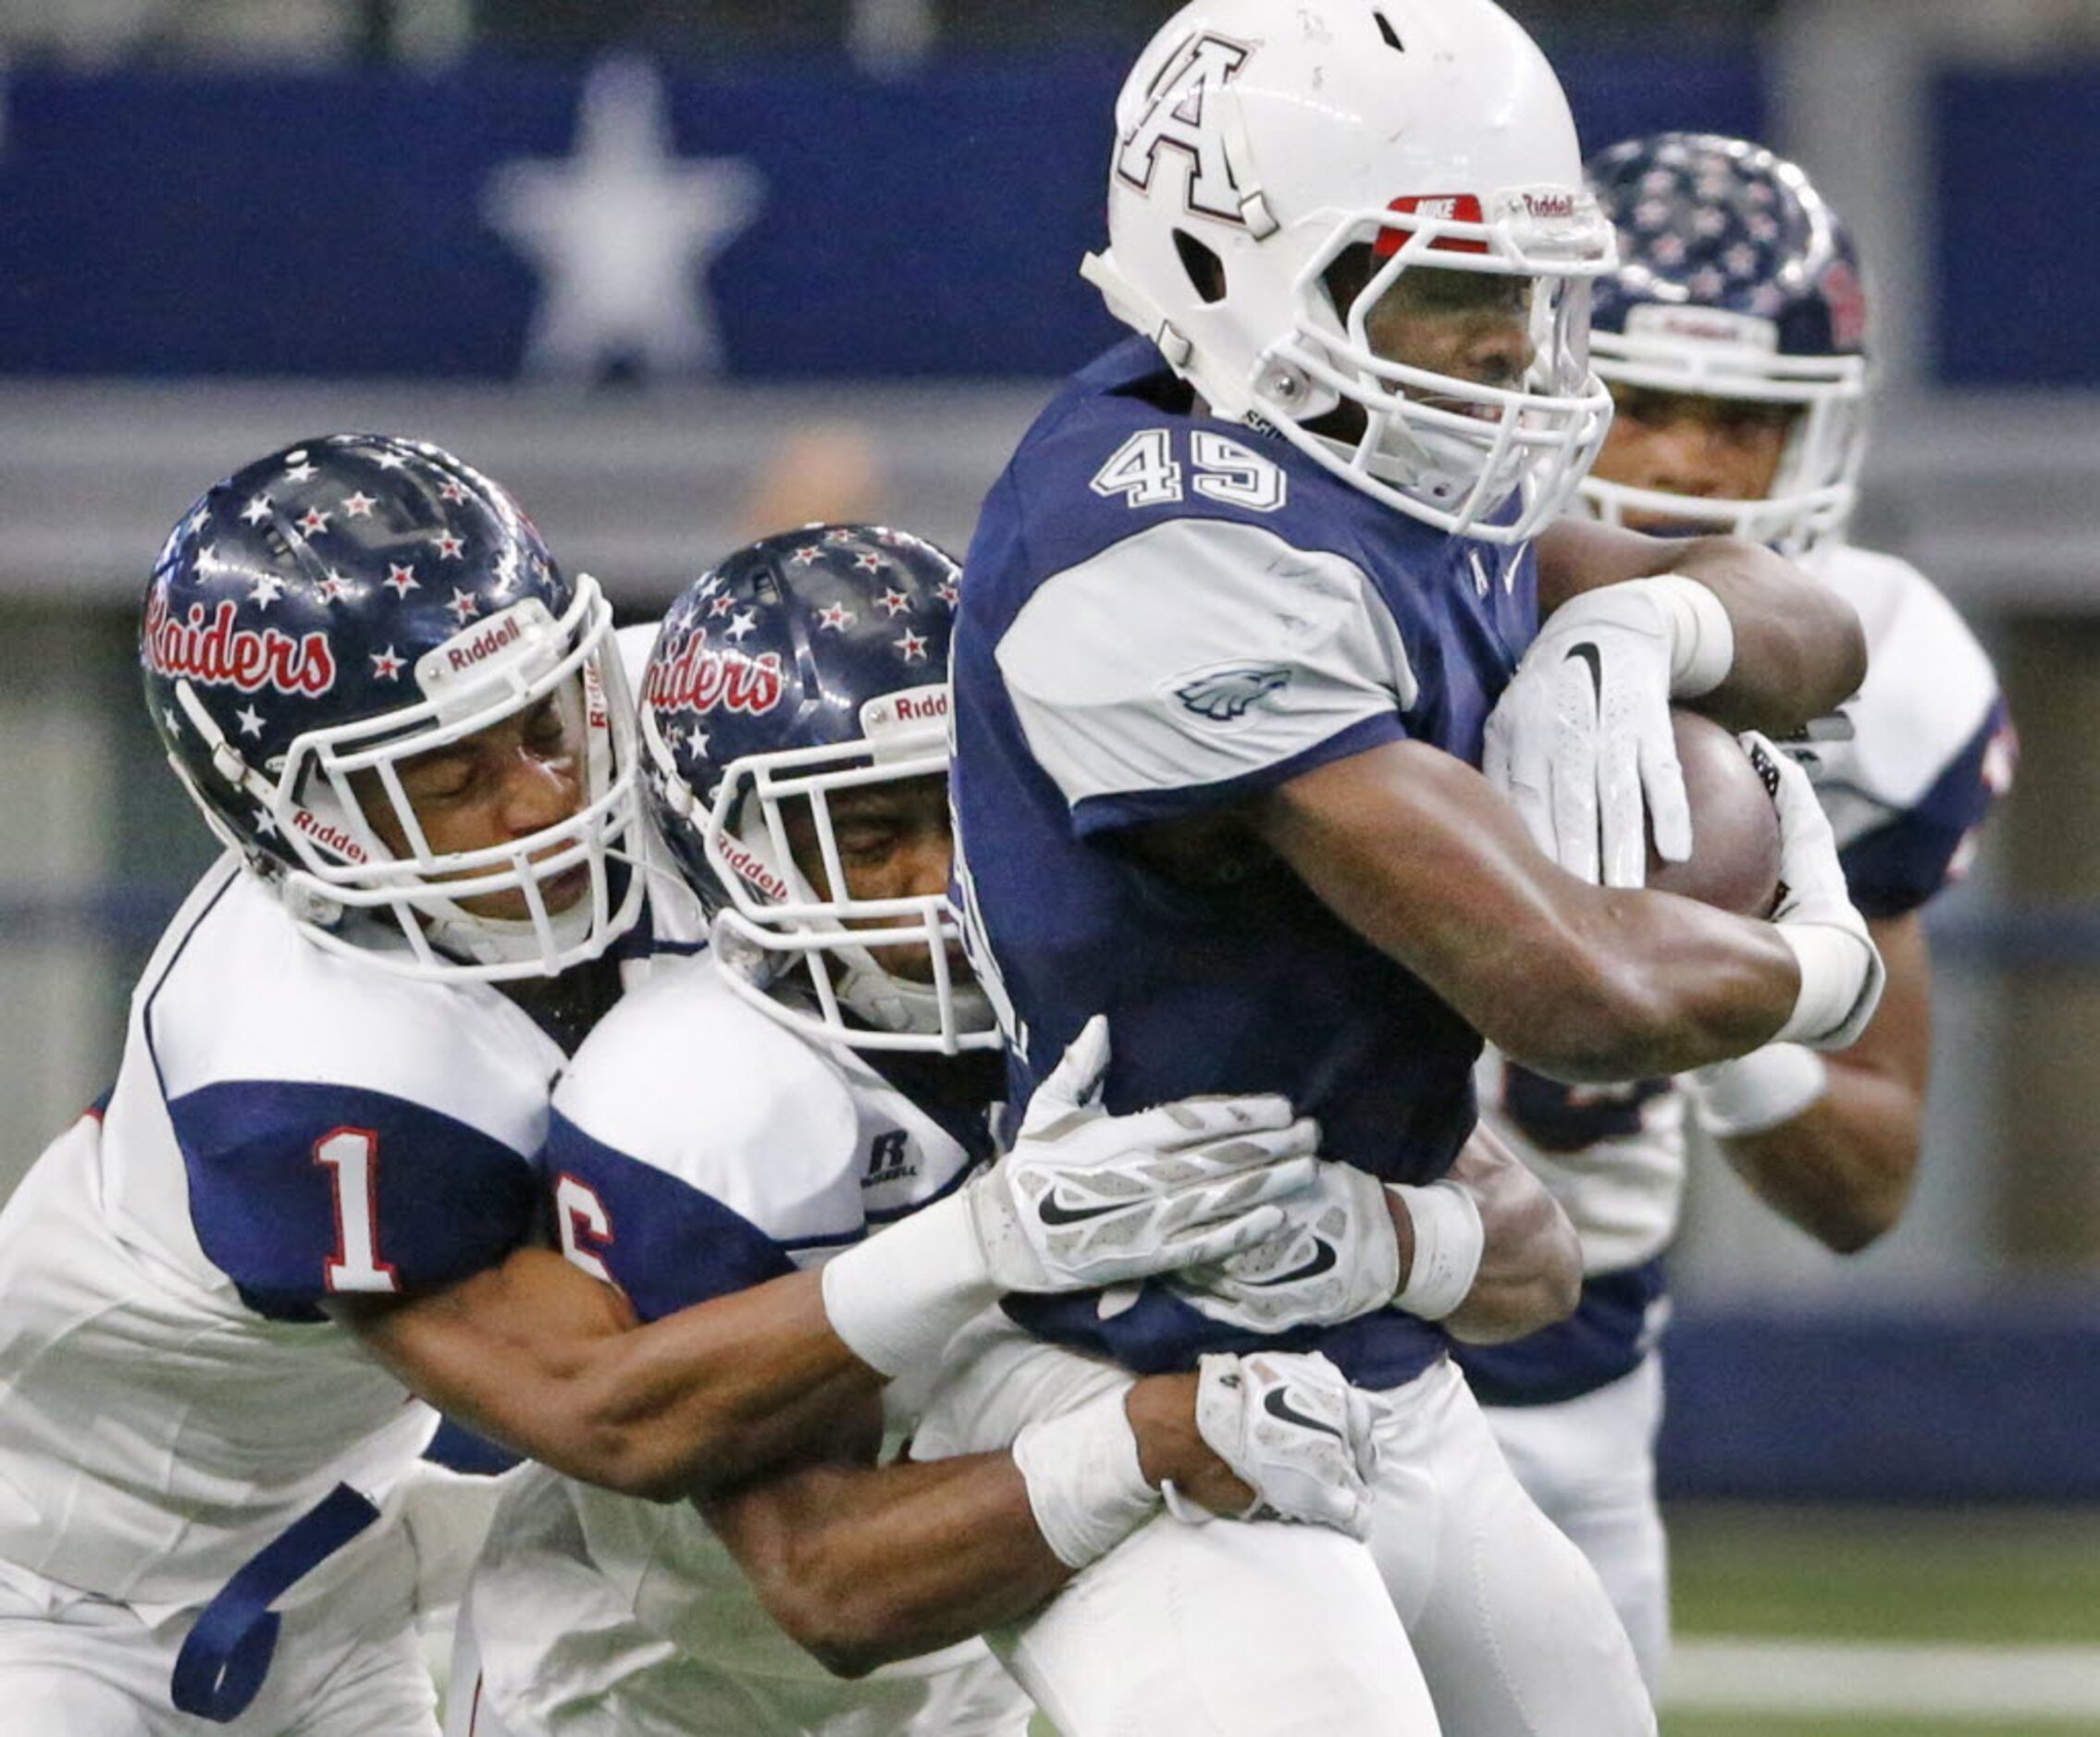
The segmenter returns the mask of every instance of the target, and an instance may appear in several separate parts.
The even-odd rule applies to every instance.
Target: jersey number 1
[[[321,1138],[312,1150],[315,1161],[331,1170],[338,1230],[337,1255],[324,1265],[326,1281],[330,1292],[396,1292],[401,1288],[395,1266],[383,1259],[379,1251],[377,1199],[378,1137],[374,1130],[340,1127]]]

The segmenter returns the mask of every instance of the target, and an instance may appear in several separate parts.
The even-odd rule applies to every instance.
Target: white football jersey
[[[0,1216],[0,1558],[113,1600],[171,1608],[199,1603],[340,1482],[380,1500],[427,1443],[437,1419],[321,1311],[331,1296],[431,1289],[493,1264],[526,1237],[541,1199],[535,1164],[563,1053],[513,1002],[489,984],[411,979],[308,942],[270,893],[229,855],[208,873],[173,920],[136,988],[117,1082],[103,1115],[54,1143]]]
[[[1869,917],[1896,917],[1916,908],[1965,868],[1974,828],[2011,778],[2010,733],[1990,659],[1951,605],[1914,567],[1897,558],[1834,545],[1816,556],[1811,569],[1857,609],[1865,629],[1870,662],[1866,682],[1843,708],[1851,739],[1816,743],[1803,758],[1832,823],[1855,900]],[[1664,1079],[1600,1087],[1564,1087],[1509,1066],[1490,1051],[1476,1072],[1483,1115],[1555,1194],[1581,1234],[1586,1275],[1619,1272],[1657,1255],[1674,1235],[1684,1189],[1686,1130],[1682,1096]]]
[[[985,1088],[995,1058],[881,1057],[886,1074],[916,1082],[910,1095],[859,1053],[792,1031],[732,993],[710,957],[659,976],[623,1002],[584,1044],[556,1094],[547,1162],[563,1247],[574,1262],[624,1290],[643,1320],[810,1266],[960,1186],[989,1150]],[[537,1472],[507,1498],[471,1585],[467,1608],[482,1672],[481,1701],[513,1737],[718,1730],[845,1736],[1024,1730],[1027,1705],[977,1643],[848,1682],[831,1677],[767,1617],[733,1558],[690,1504],[655,1504]],[[923,1104],[945,1078],[952,1107]]]

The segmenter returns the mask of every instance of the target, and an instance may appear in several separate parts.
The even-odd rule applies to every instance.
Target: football
[[[1740,915],[1769,917],[1778,894],[1781,844],[1777,813],[1764,782],[1741,744],[1724,727],[1697,714],[1678,709],[1674,715],[1675,742],[1683,771],[1693,832],[1691,858],[1681,864],[1665,864],[1649,847],[1648,886],[1695,899]]]

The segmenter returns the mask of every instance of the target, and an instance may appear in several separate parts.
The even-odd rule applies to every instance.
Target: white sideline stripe
[[[1711,1712],[1747,1711],[1812,1714],[2100,1719],[2100,1648],[2081,1646],[1996,1646],[1904,1644],[1830,1644],[1728,1637],[1680,1638],[1674,1643],[1661,1704],[1670,1710]]]

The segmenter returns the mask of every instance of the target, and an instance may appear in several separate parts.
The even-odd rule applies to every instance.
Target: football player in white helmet
[[[1587,365],[1587,283],[1611,259],[1611,228],[1564,166],[1575,142],[1557,80],[1512,19],[1490,8],[1462,6],[1443,16],[1399,4],[1341,18],[1309,13],[1297,30],[1252,14],[1161,34],[1120,97],[1109,199],[1110,246],[1081,265],[1116,314],[1148,336],[1220,419],[1269,428],[1374,498],[1440,528],[1500,543],[1523,543],[1558,514],[1605,433],[1611,405]],[[1377,39],[1337,54],[1336,40],[1371,31]]]
[[[1646,850],[1642,792],[1683,801],[1667,721],[1671,698],[1782,730],[1835,705],[1859,678],[1859,629],[1847,609],[1772,552],[1736,538],[1677,544],[1557,518],[1604,431],[1606,398],[1585,364],[1583,296],[1612,257],[1556,80],[1530,40],[1489,0],[1208,0],[1181,9],[1141,56],[1117,104],[1106,249],[1086,270],[1137,336],[1084,370],[1035,423],[989,496],[966,565],[955,650],[957,881],[973,964],[1003,1017],[1017,1094],[1041,1078],[1097,1004],[1118,1023],[1109,1103],[1244,1077],[1319,1106],[1325,1152],[1373,1195],[1401,1186],[1427,1267],[1463,1273],[1475,1242],[1441,1180],[1471,1132],[1479,1033],[1571,1079],[1703,1065],[1773,1038],[1842,1044],[1872,1010],[1879,967],[1798,770],[1781,773],[1792,903],[1769,925],[1636,891]],[[1014,1641],[1014,1666],[1064,1732],[1625,1733],[1653,1729],[1635,1661],[1594,1574],[1515,1485],[1452,1365],[1435,1285],[1312,1339],[1384,1409],[1369,1546],[1329,1533],[1153,1529],[1085,1572]],[[982,1449],[1059,1402],[1056,1374],[1075,1351],[1159,1370],[1267,1335],[1242,1302],[1171,1282],[1008,1306],[1019,1326],[973,1339],[929,1408],[920,1450]],[[1536,846],[1522,810],[1545,832],[1587,837],[1590,874],[1572,876]],[[1517,770],[1518,813],[1475,771],[1487,747]],[[1483,740],[1498,694],[1518,697],[1493,745]],[[1683,856],[1683,812],[1656,833]]]
[[[1681,1077],[1574,1090],[1491,1055],[1482,1063],[1482,1110],[1566,1206],[1584,1239],[1585,1297],[1571,1321],[1537,1337],[1461,1355],[1513,1465],[1534,1497],[1590,1556],[1618,1607],[1650,1683],[1659,1680],[1670,1635],[1665,1542],[1654,1488],[1653,1445],[1663,1402],[1656,1339],[1667,1312],[1661,1257],[1676,1226],[1690,1137],[1698,1129],[1766,1202],[1830,1249],[1850,1253],[1894,1226],[1910,1190],[1929,1079],[1931,964],[1921,908],[1964,868],[1977,826],[2011,780],[2014,739],[1989,659],[1944,597],[1907,561],[1851,546],[1846,536],[1864,441],[1868,320],[1858,260],[1847,228],[1799,166],[1748,141],[1671,132],[1613,144],[1587,166],[1591,187],[1620,230],[1618,268],[1597,285],[1593,353],[1619,404],[1610,440],[1582,491],[1602,518],[1684,535],[1722,528],[1785,548],[1859,614],[1869,638],[1870,670],[1836,735],[1795,745],[1834,828],[1849,890],[1888,968],[1881,1007],[1851,1047],[1826,1055],[1783,1041]]]

